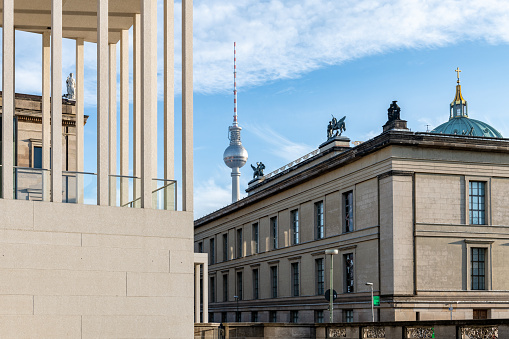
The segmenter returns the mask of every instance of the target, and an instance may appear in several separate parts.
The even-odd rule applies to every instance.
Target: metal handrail
[[[63,174],[78,174],[93,175],[97,175],[97,173],[87,172],[71,171],[62,171]]]
[[[176,183],[178,181],[174,180],[157,179],[153,179],[151,180],[166,181],[171,181],[171,182],[163,186],[152,191],[152,194],[156,193],[158,191],[171,185]],[[131,206],[131,208],[133,204],[138,201],[142,199],[141,198],[140,196],[139,198],[137,198],[120,206],[121,207],[126,207]]]

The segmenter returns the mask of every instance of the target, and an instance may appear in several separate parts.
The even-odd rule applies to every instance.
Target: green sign
[[[373,296],[373,305],[376,306],[380,306],[380,296]]]

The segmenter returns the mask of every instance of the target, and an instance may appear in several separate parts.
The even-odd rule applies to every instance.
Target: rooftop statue
[[[401,120],[400,117],[400,108],[397,104],[397,101],[392,101],[392,103],[389,108],[388,111],[388,122],[394,121],[397,120]]]
[[[75,89],[76,83],[74,78],[73,77],[73,73],[70,73],[66,81],[67,90],[67,94],[63,96],[70,100],[74,100],[76,99],[75,94]]]
[[[346,130],[346,126],[344,121],[347,117],[345,116],[338,121],[337,120],[332,114],[332,119],[329,123],[327,127],[327,139],[330,139],[334,137],[341,136],[342,132]],[[334,136],[334,131],[336,131],[336,132]]]
[[[264,175],[263,170],[264,172],[265,166],[262,162],[256,162],[257,166],[255,168],[251,163],[251,166],[254,172],[253,175],[253,179],[261,177],[265,176]]]

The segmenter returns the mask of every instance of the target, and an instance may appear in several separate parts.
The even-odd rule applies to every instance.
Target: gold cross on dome
[[[457,69],[455,71],[457,74],[457,83],[460,83],[459,76],[459,74],[461,71],[458,66]]]

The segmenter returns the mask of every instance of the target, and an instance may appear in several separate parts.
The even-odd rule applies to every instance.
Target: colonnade
[[[129,41],[128,28],[119,31],[120,53],[120,114],[117,122],[117,90],[116,43],[110,43],[108,0],[97,0],[97,205],[109,205],[116,197],[116,189],[110,182],[110,176],[117,175],[117,123],[120,123],[120,176],[129,176]],[[157,176],[157,0],[140,0],[139,13],[133,13],[133,129],[132,142],[133,176],[141,178],[141,208],[153,208],[152,183]],[[62,57],[63,19],[62,0],[51,0],[51,27],[41,32],[42,38],[42,167],[51,172],[49,201],[62,203],[62,92]],[[14,158],[13,121],[15,109],[14,94],[14,36],[15,0],[3,0],[2,63],[3,102],[2,147],[2,198],[13,199],[13,174]],[[193,142],[192,138],[193,122],[192,27],[192,0],[182,0],[182,209],[190,212],[193,208]],[[164,0],[164,175],[165,180],[174,179],[174,85],[173,0]],[[76,153],[76,172],[83,172],[84,136],[84,37],[76,37]],[[121,185],[121,201],[127,201],[127,189]]]

